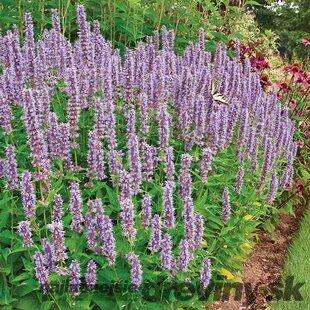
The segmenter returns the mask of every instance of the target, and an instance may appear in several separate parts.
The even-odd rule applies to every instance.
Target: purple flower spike
[[[166,149],[165,164],[165,168],[166,180],[169,182],[174,182],[174,176],[175,170],[174,161],[173,147],[167,147]]]
[[[97,246],[97,232],[95,226],[94,227],[95,222],[93,219],[91,214],[89,213],[87,213],[85,217],[85,223],[86,231],[87,243],[88,247],[92,250],[96,250]]]
[[[165,183],[167,184],[163,187],[163,210],[164,226],[168,229],[174,228],[175,220],[173,201],[173,196],[172,198],[173,190],[173,184],[169,183]]]
[[[165,234],[162,239],[162,244],[161,248],[162,248],[160,255],[161,257],[161,261],[162,269],[165,270],[171,270],[174,266],[175,264],[175,260],[173,256],[172,255],[172,242],[171,237],[169,234]]]
[[[271,204],[275,199],[278,188],[278,180],[276,175],[276,171],[274,170],[272,173],[271,179],[270,181],[269,190],[267,194],[267,198],[266,199],[269,204]]]
[[[135,227],[134,229],[134,207],[131,198],[127,198],[127,199],[120,200],[120,204],[122,211],[120,217],[121,215],[121,225],[123,229],[123,232],[126,238],[130,239],[132,243],[135,239],[136,233],[137,231]]]
[[[179,271],[183,272],[187,271],[189,262],[190,262],[190,258],[189,245],[187,240],[186,239],[182,239],[180,242],[179,246],[180,252],[178,260],[178,267]]]
[[[202,247],[202,241],[204,229],[204,221],[202,216],[198,214],[196,215],[195,216],[195,231],[194,240],[195,248],[198,249]]]
[[[103,251],[104,254],[107,258],[109,265],[111,265],[115,264],[116,255],[115,248],[115,240],[113,234],[113,225],[111,220],[108,216],[104,215],[100,215],[96,217],[96,223],[99,231],[99,235],[101,240]]]
[[[146,195],[144,195],[142,199],[141,215],[142,219],[142,226],[145,228],[149,227],[152,215],[151,197],[152,196]]]
[[[36,252],[34,256],[35,266],[36,277],[38,281],[43,292],[43,293],[47,293],[45,292],[49,291],[50,287],[48,283],[48,272],[44,265],[44,258],[41,252]]]
[[[209,147],[202,149],[202,160],[200,164],[201,177],[202,181],[206,183],[208,179],[207,180],[207,176],[208,172],[212,170],[212,166],[211,166],[213,159],[214,154],[213,150]]]
[[[195,228],[194,217],[194,209],[193,202],[191,198],[192,197],[187,197],[184,203],[183,216],[185,227],[185,234],[186,238],[190,243],[190,248],[192,249],[194,245],[193,243],[194,241],[194,233]]]
[[[97,279],[96,275],[96,271],[97,267],[95,262],[92,260],[90,260],[87,265],[87,272],[85,278],[88,289],[91,290],[95,287]]]
[[[88,176],[91,177],[95,176],[98,180],[104,180],[106,177],[104,170],[104,164],[103,157],[104,157],[101,140],[96,131],[90,131],[89,133],[88,150],[87,158],[88,166]]]
[[[54,261],[53,248],[48,239],[44,237],[43,242],[44,259],[44,263],[48,272],[54,271],[55,269]]]
[[[52,224],[49,224],[48,227],[52,234],[53,245],[54,261],[57,262],[64,262],[67,258],[67,257],[64,234],[63,225],[61,221],[57,222],[52,222]]]
[[[139,144],[137,135],[134,134],[129,137],[127,142],[128,154],[129,164],[130,168],[130,172],[132,179],[133,188],[134,194],[138,194],[140,192],[140,188],[142,181],[142,168],[139,151]]]
[[[238,170],[236,180],[236,185],[235,189],[238,194],[240,194],[240,193],[242,189],[243,183],[244,171],[244,167],[245,166],[241,165]]]
[[[225,223],[227,223],[230,217],[230,211],[231,207],[230,206],[230,202],[229,191],[227,187],[226,186],[223,193],[222,202],[222,221]]]
[[[54,197],[53,217],[53,221],[56,222],[58,222],[62,220],[63,211],[62,209],[63,205],[63,201],[60,195],[58,194],[57,193]]]
[[[140,262],[139,257],[132,252],[131,252],[126,255],[126,256],[128,260],[131,265],[131,285],[132,290],[136,290],[141,286],[142,280],[142,270]]]
[[[210,259],[206,258],[204,258],[202,265],[202,267],[200,273],[200,281],[203,289],[207,288],[210,282],[211,276],[211,264]]]
[[[190,172],[190,167],[192,159],[192,156],[188,154],[182,154],[181,157],[181,167],[179,179],[179,193],[183,201],[183,203],[186,199],[186,198],[191,196],[191,188],[192,184]]]
[[[21,183],[20,185],[22,202],[24,210],[25,216],[28,219],[35,216],[36,203],[36,199],[34,189],[34,187],[31,181],[31,175],[29,171],[27,170],[26,169],[22,175]]]
[[[0,160],[0,178],[5,177],[6,177],[7,170],[6,166],[7,168],[7,161],[5,160]]]
[[[30,222],[28,221],[23,221],[19,223],[18,227],[18,231],[19,235],[23,238],[23,246],[25,247],[29,247],[33,245],[32,236],[32,234],[30,228]]]
[[[77,231],[78,233],[82,233],[82,228],[81,224],[83,221],[82,210],[81,212],[82,201],[78,183],[74,182],[72,182],[70,186],[70,207],[69,207],[72,217],[71,230]]]
[[[1,90],[0,91],[0,127],[1,125],[4,129],[6,135],[10,135],[12,131],[11,122],[12,118],[12,114],[9,102]]]
[[[161,247],[161,220],[158,214],[155,214],[152,221],[152,231],[149,245],[149,249],[154,252],[156,252],[160,251]]]
[[[70,266],[70,272],[69,291],[70,295],[75,298],[80,292],[80,286],[81,282],[80,277],[80,268],[79,264],[77,260],[73,260]]]
[[[17,167],[17,163],[15,155],[15,149],[13,145],[8,145],[6,151],[7,160],[6,161],[6,174],[8,181],[8,188],[11,189],[17,189],[18,187]]]

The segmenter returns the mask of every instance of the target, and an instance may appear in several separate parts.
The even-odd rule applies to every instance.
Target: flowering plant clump
[[[204,31],[200,30],[199,41],[186,47],[183,57],[173,52],[174,34],[163,26],[161,40],[158,33],[134,49],[127,49],[124,60],[101,35],[98,22],[94,21],[93,30],[87,21],[83,6],[77,6],[78,40],[72,45],[62,36],[57,10],[52,12],[53,28],[45,31],[42,39],[35,43],[31,15],[25,14],[25,36],[23,46],[19,45],[19,35],[16,27],[1,38],[0,116],[1,130],[0,167],[1,185],[1,234],[2,262],[5,267],[5,300],[15,306],[30,299],[33,305],[44,302],[46,306],[64,308],[74,305],[88,308],[93,303],[102,308],[109,306],[143,306],[142,283],[153,282],[161,293],[159,303],[183,303],[175,297],[165,294],[165,286],[191,282],[202,292],[214,281],[224,279],[235,280],[250,249],[260,217],[266,214],[278,191],[289,185],[293,175],[293,163],[298,147],[293,140],[295,125],[289,118],[287,107],[278,104],[276,91],[268,94],[262,90],[258,73],[253,73],[248,58],[242,65],[237,45],[235,60],[226,56],[226,45],[219,45],[214,56],[204,50]],[[99,286],[108,283],[131,284],[112,291],[105,298]]]

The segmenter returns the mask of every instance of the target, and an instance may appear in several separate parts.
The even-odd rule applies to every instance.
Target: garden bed
[[[294,205],[294,215],[290,214],[280,214],[279,222],[275,229],[274,238],[268,233],[261,231],[258,242],[245,264],[243,280],[243,284],[247,283],[251,283],[252,293],[248,290],[246,293],[244,288],[241,301],[234,301],[234,294],[231,294],[229,300],[225,301],[221,300],[216,302],[207,308],[209,310],[238,310],[242,308],[249,309],[265,309],[269,306],[270,302],[274,297],[274,290],[280,282],[284,266],[289,245],[297,232],[303,219],[303,215],[307,209],[306,207],[309,200],[308,198],[305,204]]]

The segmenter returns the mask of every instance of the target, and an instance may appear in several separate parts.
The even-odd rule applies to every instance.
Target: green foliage
[[[310,19],[309,0],[303,0],[294,1],[286,0],[280,5],[277,1],[259,0],[262,6],[256,7],[256,20],[260,28],[265,29],[270,29],[274,31],[278,34],[279,38],[278,42],[280,46],[279,49],[282,55],[286,55],[291,61],[294,56],[306,60],[309,58],[310,54],[309,48],[306,48],[301,41],[302,38],[309,38],[310,34]]]
[[[74,40],[77,34],[76,19],[76,4],[84,5],[90,20],[98,19],[104,36],[112,42],[114,46],[119,48],[123,51],[126,47],[133,47],[141,40],[145,40],[147,36],[153,35],[153,30],[159,30],[163,24],[170,30],[174,30],[176,38],[176,51],[180,53],[189,41],[196,41],[199,27],[204,28],[207,36],[214,45],[218,42],[226,43],[239,37],[239,33],[232,30],[235,19],[241,18],[247,4],[240,8],[231,4],[227,1],[218,0],[214,1],[208,0],[199,1],[195,0],[190,1],[184,0],[179,1],[169,0],[160,1],[156,0],[132,0],[128,1],[120,0],[113,1],[109,0],[102,0],[98,1],[90,0],[77,1],[63,0],[36,1],[32,2],[22,0],[18,1],[4,0],[0,6],[0,30],[4,31],[11,28],[12,24],[17,24],[21,34],[23,27],[23,16],[25,12],[31,12],[36,26],[36,34],[39,38],[43,33],[43,29],[51,27],[51,18],[49,12],[53,8],[58,10],[63,31],[69,39]],[[254,1],[248,1],[249,6]]]
[[[289,300],[282,300],[272,303],[271,308],[273,310],[307,309],[310,303],[310,289],[307,272],[304,270],[309,270],[310,266],[309,256],[310,254],[310,237],[309,232],[310,218],[310,214],[309,209],[303,220],[301,225],[300,232],[296,235],[290,248],[285,266],[283,277],[283,282],[290,276],[294,276],[294,286],[298,283],[303,283],[303,286],[301,286],[299,292],[302,296],[302,300],[295,300],[294,296],[289,296],[292,298]],[[284,290],[281,290],[282,295]],[[296,293],[295,297],[298,296]]]

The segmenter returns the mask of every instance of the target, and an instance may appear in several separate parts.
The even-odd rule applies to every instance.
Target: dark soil
[[[220,301],[216,302],[211,306],[207,307],[207,310],[227,310],[250,309],[266,309],[273,295],[272,290],[280,280],[285,261],[287,250],[294,233],[299,230],[299,224],[302,218],[306,206],[299,205],[294,207],[295,216],[289,215],[280,215],[280,220],[278,226],[276,227],[274,241],[270,235],[264,232],[261,232],[258,244],[254,247],[253,251],[245,263],[243,281],[243,289],[241,301],[235,301],[232,293],[228,301]],[[250,289],[245,289],[250,286],[251,285]]]

